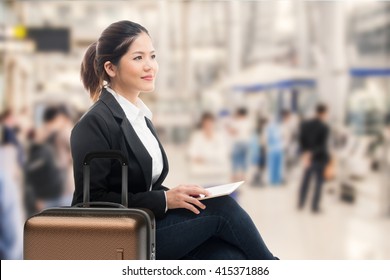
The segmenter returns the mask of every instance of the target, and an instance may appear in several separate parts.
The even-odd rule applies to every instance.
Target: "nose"
[[[144,66],[144,70],[147,71],[151,70],[152,68],[152,66],[151,61],[147,60],[146,59]]]

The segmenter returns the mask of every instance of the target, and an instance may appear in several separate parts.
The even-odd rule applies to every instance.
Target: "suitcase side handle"
[[[83,163],[83,178],[84,176],[83,185],[83,203],[84,207],[88,207],[91,203],[90,202],[90,162],[94,159],[115,159],[119,160],[122,166],[122,184],[121,199],[121,203],[126,209],[128,206],[128,196],[127,192],[128,176],[128,162],[126,158],[121,151],[115,150],[110,150],[106,151],[100,151],[88,153],[85,157]]]

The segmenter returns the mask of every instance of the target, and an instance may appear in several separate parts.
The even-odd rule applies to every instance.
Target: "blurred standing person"
[[[282,161],[283,169],[283,181],[287,183],[291,165],[293,149],[294,149],[293,142],[294,137],[295,129],[292,119],[291,113],[289,110],[285,109],[281,111],[281,125],[280,123],[281,131],[282,144],[283,162]]]
[[[22,168],[25,162],[25,155],[23,147],[18,138],[19,127],[18,127],[16,118],[13,111],[10,109],[6,109],[0,116],[0,127],[3,141],[9,144],[14,145],[17,151],[17,159],[20,167]]]
[[[256,131],[257,137],[257,144],[258,146],[257,153],[255,153],[255,157],[254,161],[256,165],[256,167],[251,184],[253,186],[262,186],[264,183],[264,172],[266,165],[266,153],[267,155],[266,146],[266,139],[265,134],[266,136],[265,130],[267,123],[267,118],[265,117],[261,117],[258,119]]]
[[[301,210],[304,206],[308,191],[311,178],[315,175],[316,179],[314,194],[311,207],[313,212],[316,213],[320,212],[319,206],[321,197],[322,187],[324,180],[324,171],[329,159],[329,154],[327,145],[329,134],[329,128],[326,122],[328,111],[327,105],[319,104],[316,108],[316,116],[312,119],[302,123],[301,126],[299,140],[300,144],[300,148],[302,155],[302,159],[304,167],[304,173],[300,190],[298,206]]]
[[[285,145],[284,142],[282,128],[281,124],[279,120],[275,119],[267,126],[266,130],[267,152],[267,156],[268,178],[270,185],[280,185],[283,183],[284,161],[284,153],[283,153]]]
[[[23,235],[23,223],[24,219],[22,201],[22,194],[19,180],[20,174],[17,157],[19,153],[13,143],[7,142],[3,136],[0,145],[0,259],[4,260],[9,259],[22,259]]]
[[[245,180],[245,176],[248,168],[248,165],[250,137],[252,130],[252,126],[249,118],[248,113],[246,108],[239,108],[236,112],[234,118],[229,126],[229,130],[232,136],[232,142],[233,144],[231,156],[232,158],[232,181],[241,181]]]
[[[69,109],[64,105],[58,105],[46,109],[43,117],[45,125],[44,124],[44,129],[47,133],[46,137],[46,141],[54,147],[57,165],[61,171],[64,184],[64,191],[61,203],[64,205],[70,205],[72,200],[74,190],[73,173],[73,168],[70,145],[70,140],[71,132],[74,126]]]
[[[193,177],[192,180],[198,184],[206,186],[220,184],[224,184],[229,180],[228,176],[229,172],[228,163],[228,149],[226,143],[226,138],[217,129],[215,125],[215,118],[213,114],[209,113],[204,113],[201,118],[199,127],[197,131],[195,131],[191,137],[188,151],[190,162],[190,172]]]
[[[28,150],[28,158],[26,166],[26,179],[27,189],[32,190],[36,201],[36,210],[39,211],[44,208],[58,206],[66,206],[71,204],[72,196],[74,189],[72,179],[72,162],[70,150],[70,132],[72,128],[72,123],[70,119],[70,115],[65,106],[48,106],[43,113],[43,127],[36,133],[32,133],[31,137],[31,143]]]
[[[299,116],[295,113],[294,112],[290,112],[288,120],[288,125],[289,143],[286,144],[286,153],[287,151],[286,160],[286,166],[290,173],[295,166],[296,166],[299,161],[299,142],[298,144],[300,120]]]
[[[36,186],[31,180],[29,172],[30,172],[34,165],[30,165],[35,161],[32,155],[33,147],[37,145],[35,137],[36,132],[35,128],[31,127],[26,136],[26,161],[24,171],[24,202],[25,214],[27,218],[30,217],[43,209],[42,202],[37,199],[36,190],[35,191]]]

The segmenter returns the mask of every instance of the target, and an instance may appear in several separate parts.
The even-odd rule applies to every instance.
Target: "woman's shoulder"
[[[112,117],[112,115],[108,108],[100,101],[98,101],[94,104],[83,114],[75,125],[72,131],[80,129],[82,130],[87,128],[88,127],[92,127],[101,126],[108,127],[109,125],[109,121]]]
[[[82,122],[87,121],[91,119],[99,119],[104,120],[107,114],[110,113],[110,112],[106,106],[105,107],[104,103],[99,100],[95,103],[83,114],[79,120],[79,122]]]

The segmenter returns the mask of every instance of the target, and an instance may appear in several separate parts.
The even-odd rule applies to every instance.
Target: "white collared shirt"
[[[140,98],[137,98],[136,106],[121,95],[117,93],[109,87],[105,88],[113,95],[124,111],[127,118],[134,129],[137,135],[141,141],[148,152],[152,159],[152,176],[151,185],[149,189],[150,191],[152,188],[152,184],[156,182],[160,176],[162,172],[163,168],[163,162],[161,150],[157,140],[147,125],[145,118],[146,117],[151,120],[153,115],[149,108],[144,104]]]

